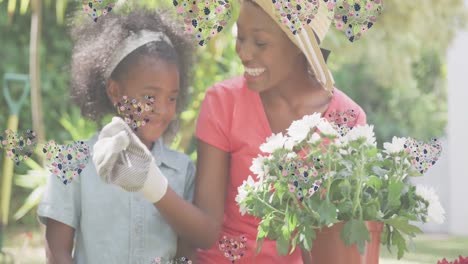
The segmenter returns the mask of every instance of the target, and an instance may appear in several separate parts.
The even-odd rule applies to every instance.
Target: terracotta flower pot
[[[344,223],[338,223],[329,228],[324,228],[320,231],[317,232],[317,237],[313,244],[312,253],[313,264],[378,264],[379,262],[380,238],[383,227],[383,222],[377,222],[367,221],[366,225],[370,233],[370,243],[366,243],[364,255],[360,255],[357,245],[347,246],[346,247],[340,236]]]

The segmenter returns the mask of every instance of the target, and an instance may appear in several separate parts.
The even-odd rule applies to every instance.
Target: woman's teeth
[[[258,76],[262,74],[267,69],[261,68],[245,68],[246,73],[252,76]]]

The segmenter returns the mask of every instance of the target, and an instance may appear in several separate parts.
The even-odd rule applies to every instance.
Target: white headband
[[[164,33],[160,32],[155,32],[146,30],[142,30],[134,34],[133,31],[116,49],[111,58],[110,63],[105,72],[105,78],[108,79],[119,63],[127,56],[132,52],[142,46],[148,43],[152,42],[163,41],[167,43],[171,46],[173,46],[170,40]]]

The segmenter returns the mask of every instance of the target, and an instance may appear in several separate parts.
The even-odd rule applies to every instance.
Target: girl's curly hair
[[[186,106],[188,99],[188,90],[190,77],[190,71],[193,61],[193,52],[194,48],[188,36],[181,31],[174,20],[166,12],[135,9],[126,15],[117,15],[112,12],[100,18],[96,23],[90,20],[73,26],[71,32],[74,45],[71,66],[72,99],[80,108],[83,116],[99,123],[106,114],[115,113],[115,110],[106,92],[106,85],[107,81],[104,74],[116,47],[133,32],[137,32],[141,30],[147,30],[166,34],[173,46],[165,42],[151,42],[139,48],[131,53],[121,61],[111,74],[111,79],[122,80],[129,69],[142,58],[154,57],[176,64],[179,70],[180,82],[180,90],[177,102],[177,119],[172,121],[163,136],[166,142],[170,141],[176,134],[179,126],[179,116]]]

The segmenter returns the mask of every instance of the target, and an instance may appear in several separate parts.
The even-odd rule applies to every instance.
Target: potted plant
[[[383,144],[383,150],[377,147],[372,126],[368,125],[349,128],[345,122],[332,124],[318,114],[312,114],[292,123],[285,134],[272,134],[260,148],[266,155],[255,158],[250,169],[256,176],[256,180],[250,176],[238,189],[237,201],[243,214],[247,213],[261,219],[258,229],[259,248],[265,238],[276,240],[278,253],[282,255],[290,253],[298,246],[305,250],[311,250],[313,258],[319,263],[341,263],[343,258],[348,263],[360,263],[362,258],[366,258],[368,263],[378,263],[380,241],[390,249],[396,247],[399,260],[408,249],[408,240],[423,232],[413,223],[431,220],[438,222],[444,221],[444,212],[434,191],[424,186],[415,186],[409,181],[409,177],[420,176],[435,163],[441,152],[440,142],[433,140],[427,144],[408,138],[400,138],[394,137],[392,141]]]

